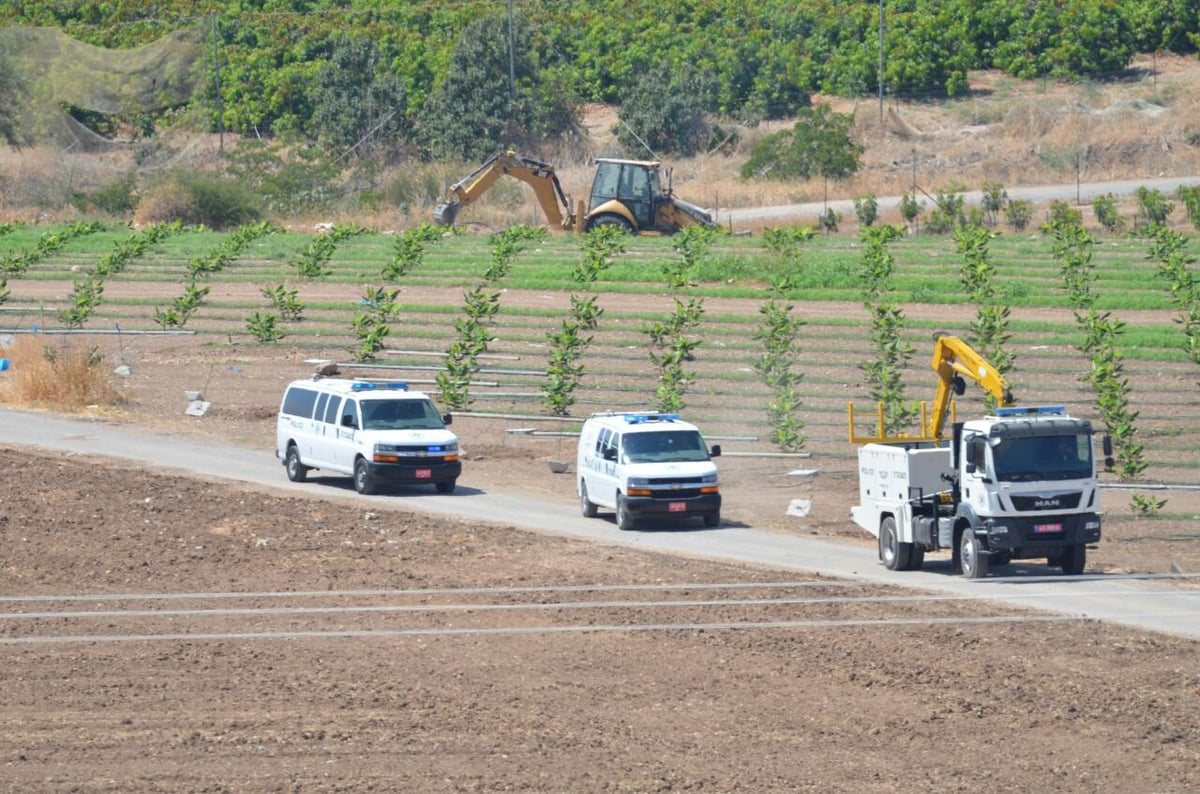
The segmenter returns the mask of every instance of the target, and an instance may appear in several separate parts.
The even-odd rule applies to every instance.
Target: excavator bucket
[[[456,201],[437,205],[434,212],[434,219],[437,224],[449,226],[453,226],[458,213],[461,207],[461,203]]]

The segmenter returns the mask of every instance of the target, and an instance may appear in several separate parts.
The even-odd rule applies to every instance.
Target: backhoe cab
[[[630,233],[645,234],[673,234],[686,226],[698,224],[711,228],[716,226],[711,214],[697,206],[674,197],[670,182],[670,170],[662,168],[660,162],[597,158],[589,209],[575,207],[564,192],[552,165],[508,151],[490,158],[472,173],[449,188],[445,200],[435,208],[434,219],[438,224],[453,225],[461,208],[476,200],[503,175],[509,175],[530,185],[551,228],[583,232],[600,225],[616,226]],[[666,187],[661,174],[665,170]]]

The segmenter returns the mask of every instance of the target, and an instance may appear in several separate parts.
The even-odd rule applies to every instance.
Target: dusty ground
[[[1194,642],[1080,621],[1049,621],[985,603],[923,598],[902,590],[645,553],[407,512],[401,492],[385,508],[365,507],[348,487],[314,484],[310,499],[153,472],[104,460],[42,455],[4,445],[0,430],[0,654],[0,755],[5,791],[774,791],[1017,790],[1175,792],[1200,790],[1200,674]],[[241,351],[250,362],[234,376],[222,365],[222,401],[203,417],[185,417],[183,393],[225,356],[197,342],[143,338],[122,348],[136,364],[126,405],[102,416],[153,432],[270,448],[280,387],[304,368],[285,351]],[[770,459],[721,458],[726,522],[823,535],[872,548],[846,516],[857,486],[848,467],[815,459],[816,477],[798,479]],[[504,420],[459,416],[454,425],[467,451],[463,484],[573,502],[572,478],[548,474],[548,460],[571,458],[571,440],[517,437]],[[1088,563],[1091,571],[1200,570],[1194,521],[1112,522]],[[808,517],[788,517],[781,508],[798,496],[814,502]]]

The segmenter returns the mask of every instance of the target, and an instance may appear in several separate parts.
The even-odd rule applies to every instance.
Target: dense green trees
[[[410,136],[411,129],[403,84],[392,71],[380,67],[378,49],[369,40],[342,35],[336,40],[330,58],[321,65],[310,100],[313,110],[310,128],[312,136],[322,145],[362,154],[394,151],[399,143]]]
[[[587,101],[621,104],[627,126],[667,155],[693,148],[705,116],[726,115],[748,121],[790,117],[807,106],[813,91],[862,96],[882,90],[890,96],[931,97],[959,94],[966,89],[968,70],[996,67],[1019,77],[1110,78],[1125,69],[1136,51],[1195,52],[1200,41],[1200,4],[1178,0],[809,0],[763,0],[752,7],[734,0],[692,0],[667,6],[612,0],[522,0],[514,4],[512,50],[504,4],[479,0],[450,3],[383,3],[375,0],[171,0],[152,4],[84,1],[69,3],[13,3],[0,6],[0,26],[55,25],[86,41],[107,47],[129,47],[190,26],[208,43],[206,71],[215,79],[203,81],[193,102],[228,130],[258,135],[298,133],[329,147],[347,149],[359,141],[419,143],[428,155],[475,159],[508,143],[535,142],[570,127],[570,108]],[[645,99],[658,90],[661,108]],[[221,103],[214,96],[219,72]]]
[[[478,160],[509,145],[531,143],[546,135],[562,132],[572,120],[566,96],[554,89],[538,67],[531,26],[523,15],[517,14],[510,20],[503,17],[483,17],[471,22],[464,28],[455,45],[446,75],[433,91],[419,113],[419,140],[430,156]]]
[[[24,89],[23,81],[6,54],[0,50],[0,141],[14,147],[19,147],[23,141],[20,133],[18,112],[20,107],[19,101]]]

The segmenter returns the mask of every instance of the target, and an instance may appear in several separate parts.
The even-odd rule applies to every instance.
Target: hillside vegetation
[[[0,212],[11,218],[65,220],[91,213],[148,223],[175,218],[228,226],[260,216],[291,225],[342,219],[391,229],[425,220],[444,189],[494,150],[511,145],[556,165],[570,195],[586,193],[595,155],[659,156],[674,164],[679,194],[707,207],[728,208],[865,196],[978,189],[987,182],[1008,185],[1200,173],[1200,129],[1195,104],[1197,10],[1147,2],[1036,2],[1017,8],[999,2],[885,2],[881,53],[878,3],[763,3],[751,10],[725,2],[691,2],[671,9],[605,2],[515,3],[511,31],[506,6],[497,3],[405,4],[384,10],[371,3],[14,4],[0,9],[5,54],[25,85],[26,106],[46,113],[39,127],[25,129],[37,145],[0,153]],[[797,112],[825,103],[853,119],[853,136],[864,149],[858,172],[844,181],[742,179],[739,171],[763,137],[789,129]],[[501,182],[464,220],[492,229],[537,218],[535,208],[523,186]],[[235,218],[207,218],[188,202],[236,208]]]

